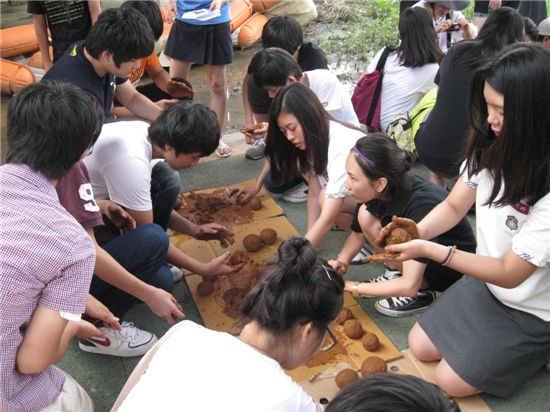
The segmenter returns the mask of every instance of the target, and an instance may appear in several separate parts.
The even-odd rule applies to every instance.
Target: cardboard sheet
[[[355,369],[354,365],[348,362],[342,362],[328,368],[316,375],[311,379],[304,380],[299,383],[306,392],[318,403],[324,405],[334,398],[340,390],[335,383],[335,377],[339,371],[348,368]],[[422,362],[415,358],[411,351],[407,349],[401,352],[403,356],[398,359],[388,363],[388,373],[405,374],[416,376],[433,383],[433,379],[436,362]],[[491,410],[482,398],[478,395],[460,399],[455,399],[463,412],[489,412]]]
[[[260,199],[262,203],[262,207],[258,210],[251,210],[249,203],[241,206],[232,206],[230,207],[233,211],[238,210],[238,214],[244,216],[251,216],[252,221],[283,215],[283,210],[271,197],[263,187],[256,197]],[[255,186],[257,181],[254,178],[240,183],[228,186],[224,188],[216,188],[206,189],[193,192],[197,194],[208,194],[220,190],[227,190],[228,194],[233,188],[242,188]],[[224,213],[223,209],[214,214],[215,222],[218,223],[230,226],[234,226],[235,222],[225,219],[224,218]],[[193,205],[193,201],[189,199],[190,192],[181,193],[186,201],[186,206],[185,204],[177,211],[183,215],[185,215],[189,209]]]
[[[347,337],[343,331],[343,326],[339,325],[335,326],[333,331],[339,343],[337,347],[328,352],[319,352],[305,364],[291,371],[286,371],[294,380],[299,382],[308,380],[317,373],[320,373],[337,364],[344,362],[353,365],[353,369],[359,370],[363,361],[370,356],[377,356],[389,362],[401,357],[402,355],[389,339],[378,327],[375,323],[363,310],[357,303],[356,305],[349,307],[355,317],[361,324],[366,332],[371,332],[376,334],[380,342],[380,346],[378,350],[374,352],[369,352],[364,348],[360,339],[356,340]]]

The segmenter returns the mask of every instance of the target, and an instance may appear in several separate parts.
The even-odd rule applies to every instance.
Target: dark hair
[[[530,37],[528,38],[530,38],[532,42],[536,42],[538,39],[538,28],[537,26],[532,19],[526,16],[523,17],[525,35]],[[527,41],[527,39],[524,40]]]
[[[344,280],[330,266],[320,258],[318,252],[307,239],[299,237],[291,237],[283,242],[279,247],[277,260],[267,266],[265,276],[246,296],[241,306],[241,313],[246,321],[254,320],[263,328],[275,335],[285,335],[290,332],[295,325],[311,322],[318,330],[323,331],[337,318],[343,306],[343,296]]]
[[[437,36],[433,24],[433,20],[426,9],[422,7],[412,7],[404,10],[399,19],[399,34],[401,41],[400,45],[396,48],[399,58],[400,63],[408,68],[421,67],[430,63],[439,63],[444,56],[437,41]]]
[[[512,204],[522,201],[532,205],[543,196],[547,194],[550,184],[550,93],[550,51],[539,44],[522,43],[508,47],[475,73],[470,85],[470,99],[469,112],[471,121],[467,145],[467,169],[469,174],[475,174],[486,168],[490,172],[494,180],[492,192],[487,204],[493,203],[497,206]],[[483,92],[486,83],[504,96],[504,117],[501,135],[497,138],[487,124],[488,111]],[[497,199],[501,186],[505,186],[502,195]]]
[[[15,164],[24,164],[51,179],[61,179],[75,163],[81,158],[85,150],[99,137],[103,116],[103,110],[97,98],[77,86],[59,81],[43,81],[28,86],[11,99],[8,111],[7,132],[8,152],[5,161]]]
[[[166,108],[160,115],[151,125],[148,132],[151,142],[162,148],[169,144],[175,149],[176,155],[182,153],[188,154],[193,153],[200,153],[201,156],[208,156],[218,147],[220,136],[220,127],[215,112],[206,106],[200,103],[185,101],[181,101]]]
[[[375,180],[383,177],[387,179],[388,183],[382,194],[388,200],[394,197],[401,189],[407,173],[410,169],[414,161],[414,155],[410,152],[399,148],[395,141],[388,137],[385,133],[377,132],[361,138],[357,140],[356,145],[357,149],[373,163],[368,163],[363,157],[355,153],[355,158],[358,164],[361,168],[365,176],[371,180]]]
[[[155,41],[159,39],[162,34],[164,29],[164,25],[161,12],[159,6],[155,0],[144,0],[138,1],[132,0],[128,0],[123,3],[120,7],[122,9],[134,9],[138,11],[146,18],[153,33]]]
[[[252,74],[256,85],[260,88],[267,86],[283,86],[287,84],[288,76],[293,76],[297,79],[302,78],[302,71],[298,64],[287,51],[279,48],[271,47],[259,51],[253,58],[248,68],[248,73]]]
[[[329,133],[329,122],[332,118],[326,111],[313,91],[300,83],[294,82],[281,89],[272,102],[266,142],[265,154],[270,163],[273,183],[281,182],[285,178],[297,177],[302,173],[312,173],[318,175],[325,174],[328,161]],[[298,149],[287,139],[278,126],[278,117],[283,113],[291,114],[295,116],[303,131],[306,148],[304,151]]]
[[[454,400],[450,398],[436,385],[414,376],[389,373],[382,373],[362,378],[348,385],[333,398],[325,408],[325,412],[369,412],[373,411],[382,412],[407,412],[411,411],[420,412],[459,412],[460,408]]]
[[[269,19],[262,31],[262,43],[264,48],[277,47],[283,49],[292,55],[299,49],[303,42],[303,33],[302,28],[296,19],[285,14],[277,16],[275,16]]]
[[[92,27],[85,40],[85,46],[86,50],[93,58],[98,59],[102,52],[107,51],[113,54],[113,59],[116,66],[120,68],[120,64],[131,60],[145,57],[151,54],[154,49],[154,36],[147,20],[140,12],[131,8],[117,9],[109,9],[102,12],[97,21]]]
[[[458,45],[454,58],[453,63],[455,64],[461,62],[472,68],[478,67],[484,62],[506,46],[524,40],[524,25],[522,16],[515,9],[508,7],[501,7],[489,14],[489,16],[485,22],[478,35],[474,40],[465,40]],[[470,51],[473,47],[477,52],[472,54]]]

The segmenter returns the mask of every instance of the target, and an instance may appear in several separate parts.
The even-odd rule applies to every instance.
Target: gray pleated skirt
[[[439,297],[426,311],[419,320],[419,324],[426,333],[453,370],[466,382],[484,392],[498,396],[509,396],[550,359],[550,324],[531,314],[508,307],[495,298],[483,282],[464,276]]]

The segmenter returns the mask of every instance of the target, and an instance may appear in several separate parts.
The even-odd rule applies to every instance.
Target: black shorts
[[[490,13],[488,8],[489,4],[489,0],[485,0],[481,1],[477,0],[475,2],[474,9],[474,13],[486,14]],[[502,7],[509,7],[513,8],[517,10],[519,8],[520,2],[521,1],[502,1]]]
[[[178,60],[208,65],[227,65],[232,63],[233,57],[233,53],[230,26],[230,22],[211,25],[194,25],[176,20],[172,27],[171,31],[166,44],[165,54],[170,57]]]

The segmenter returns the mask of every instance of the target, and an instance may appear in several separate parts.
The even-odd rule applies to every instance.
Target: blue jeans
[[[153,212],[153,221],[165,230],[167,229],[170,216],[176,205],[177,199],[181,189],[179,173],[171,168],[165,161],[160,161],[153,167],[151,179],[151,196]]]
[[[145,283],[171,292],[173,288],[173,280],[171,272],[165,262],[169,243],[168,237],[163,229],[157,224],[145,224],[125,234],[112,237],[112,240],[102,244],[101,239],[103,234],[96,230],[98,242],[102,248],[127,270]],[[114,314],[122,320],[126,312],[136,303],[141,303],[140,300],[111,285],[94,275],[91,282],[90,293],[111,310]],[[112,223],[97,229],[104,232],[108,230],[117,230]]]

